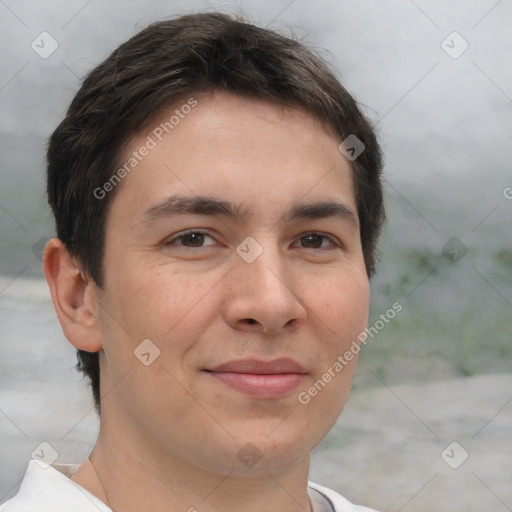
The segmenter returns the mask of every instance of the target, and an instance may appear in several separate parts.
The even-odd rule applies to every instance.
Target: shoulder
[[[358,506],[353,504],[345,498],[333,490],[319,485],[312,482],[308,482],[308,486],[313,489],[319,492],[323,495],[332,503],[335,512],[377,512],[376,510],[361,506]]]
[[[73,467],[69,465],[63,465],[58,469],[32,460],[29,463],[24,477],[18,492],[14,497],[0,506],[0,512],[68,512],[72,510],[76,512],[113,512],[107,506],[86,490],[71,480],[66,474],[66,470]]]

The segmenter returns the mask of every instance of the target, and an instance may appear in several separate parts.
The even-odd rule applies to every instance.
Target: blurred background
[[[81,462],[93,446],[98,424],[86,384],[74,369],[75,353],[61,332],[40,267],[40,256],[45,241],[55,233],[44,193],[46,139],[61,120],[84,75],[126,39],[153,21],[196,10],[220,10],[245,15],[258,24],[299,38],[316,49],[335,68],[343,84],[354,94],[376,127],[386,156],[385,183],[388,218],[381,245],[381,260],[372,283],[371,325],[378,331],[363,349],[351,398],[334,429],[315,451],[310,479],[335,489],[351,500],[384,511],[512,511],[512,241],[511,237],[512,197],[512,41],[510,0],[385,0],[292,0],[221,2],[214,1],[48,0],[44,4],[22,0],[0,0],[0,324],[0,504],[15,493],[32,452],[44,440],[56,448],[61,462]],[[395,302],[403,306],[391,321],[378,323]]]

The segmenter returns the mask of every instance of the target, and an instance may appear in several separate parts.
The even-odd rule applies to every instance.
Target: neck
[[[224,512],[284,512],[311,512],[311,507],[307,493],[307,484],[309,469],[309,456],[290,468],[275,470],[268,468],[243,474],[236,470],[217,472],[198,467],[170,453],[163,455],[161,451],[157,454],[123,436],[108,436],[100,432],[97,443],[90,457],[73,476],[72,480],[88,490],[106,504],[115,512],[133,512],[141,510],[160,510],[198,512],[212,512],[220,510]]]

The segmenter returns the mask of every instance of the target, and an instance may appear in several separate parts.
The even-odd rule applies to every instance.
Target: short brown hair
[[[120,154],[132,137],[138,133],[159,113],[182,99],[205,91],[224,90],[281,104],[304,109],[330,126],[342,141],[349,135],[356,136],[364,145],[364,150],[353,163],[355,194],[360,225],[361,242],[367,272],[370,277],[374,271],[376,244],[384,217],[381,177],[382,163],[381,153],[373,128],[351,96],[320,57],[296,40],[256,26],[242,19],[219,13],[202,13],[188,15],[152,24],[124,43],[88,74],[70,106],[64,119],[51,136],[47,156],[47,197],[55,217],[57,235],[88,276],[101,288],[103,281],[102,263],[104,251],[106,216],[116,189],[100,200],[93,193],[110,179],[119,163]],[[78,367],[91,381],[95,403],[99,412],[100,400],[99,354],[78,350]]]

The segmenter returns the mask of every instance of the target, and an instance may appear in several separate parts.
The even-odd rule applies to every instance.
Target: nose
[[[237,256],[235,267],[229,274],[230,283],[229,290],[223,309],[224,318],[227,324],[234,329],[249,332],[259,332],[269,335],[274,335],[280,332],[292,332],[301,326],[306,320],[306,310],[299,296],[299,291],[293,277],[293,273],[283,260],[284,256],[280,255],[277,249],[273,250],[266,248],[260,256],[250,264]]]

